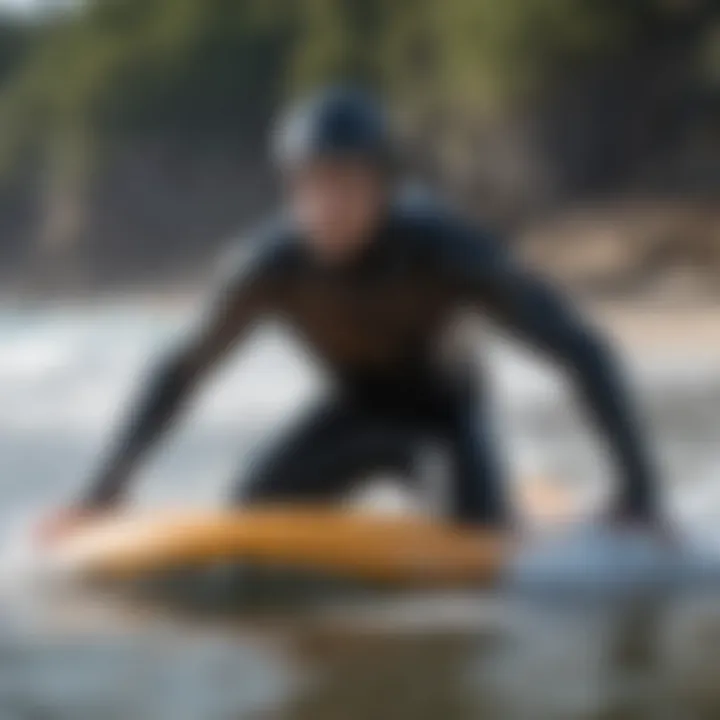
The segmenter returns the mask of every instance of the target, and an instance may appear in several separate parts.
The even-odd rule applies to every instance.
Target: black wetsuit
[[[92,490],[90,504],[109,503],[120,494],[132,466],[168,422],[197,379],[263,317],[276,317],[303,339],[334,380],[335,392],[307,415],[265,458],[252,464],[250,475],[238,484],[233,497],[247,501],[334,497],[371,470],[388,468],[411,474],[417,448],[430,439],[446,448],[451,464],[455,515],[466,520],[501,523],[507,516],[500,465],[484,411],[483,392],[477,392],[466,358],[450,360],[441,353],[445,339],[464,310],[480,311],[566,369],[609,444],[621,477],[618,511],[633,516],[652,515],[654,500],[652,473],[614,360],[605,343],[576,314],[570,304],[553,289],[514,262],[502,245],[449,213],[425,202],[394,204],[375,236],[353,261],[333,266],[317,259],[289,220],[275,221],[243,246],[239,259],[226,262],[226,278],[213,306],[189,342],[171,355],[158,370],[118,450]]]

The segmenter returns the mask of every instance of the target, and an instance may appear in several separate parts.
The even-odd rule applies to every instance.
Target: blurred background
[[[715,291],[720,264],[717,196],[720,183],[720,26],[711,0],[505,0],[298,0],[119,0],[113,1],[5,0],[0,26],[0,266],[6,288],[25,278],[72,291],[164,283],[197,277],[198,263],[207,263],[219,243],[274,204],[274,187],[265,152],[269,118],[285,100],[321,83],[349,79],[368,84],[388,96],[412,166],[486,221],[507,229],[514,242],[530,242],[550,265],[579,281],[619,291],[656,289],[659,285]]]
[[[240,718],[571,720],[714,720],[720,716],[720,619],[716,595],[641,598],[629,603],[530,603],[465,593],[362,602],[318,616],[202,625],[151,613],[112,613],[74,604],[64,610],[19,580],[16,537],[41,514],[69,502],[85,484],[149,360],[185,325],[221,246],[276,205],[276,182],[265,155],[271,117],[286,101],[322,83],[353,79],[386,95],[413,172],[485,225],[498,228],[521,255],[569,288],[618,343],[649,423],[670,515],[720,548],[720,12],[713,0],[2,0],[0,9],[0,541],[0,719],[236,720]],[[201,398],[198,409],[137,479],[133,501],[142,504],[217,504],[250,451],[318,387],[320,380],[300,352],[270,328]],[[517,481],[542,474],[566,492],[597,498],[611,490],[612,477],[559,379],[502,342],[491,350],[499,423],[509,465]]]

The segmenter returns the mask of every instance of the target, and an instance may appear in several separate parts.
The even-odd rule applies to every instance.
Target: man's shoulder
[[[252,274],[279,272],[296,264],[300,258],[301,246],[292,222],[282,212],[265,219],[248,230],[239,233],[228,241],[221,252],[218,264],[220,273],[227,277],[240,279]]]
[[[441,198],[423,189],[412,189],[398,195],[393,205],[393,222],[399,235],[403,236],[415,246],[428,252],[435,252],[441,257],[460,253],[471,252],[475,254],[491,253],[499,250],[500,244],[492,233],[480,223],[473,221],[460,211],[453,208]]]

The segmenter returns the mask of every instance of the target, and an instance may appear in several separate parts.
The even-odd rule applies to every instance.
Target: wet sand
[[[617,302],[611,303],[591,303],[589,310],[601,325],[626,348],[635,353],[651,353],[655,352],[677,356],[685,354],[720,358],[720,305],[704,304],[674,304]]]

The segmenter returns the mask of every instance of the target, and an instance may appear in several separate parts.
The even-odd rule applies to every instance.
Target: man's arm
[[[470,236],[459,240],[455,256],[451,258],[453,280],[472,303],[481,305],[483,310],[520,338],[540,350],[571,375],[578,387],[582,398],[608,442],[610,450],[619,468],[622,484],[615,511],[621,518],[646,519],[655,517],[658,511],[655,473],[619,363],[605,339],[581,317],[571,303],[550,285],[517,265],[502,248],[484,238]]]
[[[226,353],[243,335],[245,331],[266,308],[269,302],[271,278],[266,259],[255,259],[239,268],[223,269],[223,274],[230,277],[222,283],[213,301],[190,336],[164,359],[153,373],[114,450],[91,485],[82,503],[84,507],[92,508],[107,507],[119,500],[138,461],[151,447],[175,417],[197,383]]]

